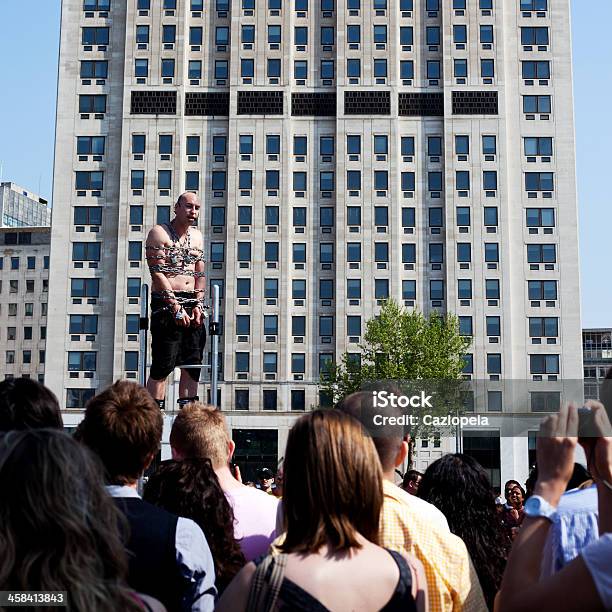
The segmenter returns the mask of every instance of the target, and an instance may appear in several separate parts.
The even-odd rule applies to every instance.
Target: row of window
[[[22,336],[23,340],[33,340],[33,326],[24,326],[23,329]],[[17,338],[17,327],[7,327],[7,331],[6,338],[7,341],[15,341]],[[41,326],[39,329],[39,340],[46,340],[46,326]]]
[[[27,279],[25,282],[25,293],[34,293],[35,291],[36,283],[34,279]],[[9,293],[13,294],[15,293],[19,293],[19,279],[9,280]],[[42,279],[42,292],[48,292],[48,279]],[[2,292],[2,282],[0,279],[0,295]]]
[[[22,350],[22,364],[32,364],[32,351],[28,349]],[[5,361],[6,365],[15,363],[15,350],[7,350],[5,353]],[[45,350],[39,350],[38,352],[39,356],[38,361],[41,365],[45,363]]]
[[[22,258],[18,256],[10,256],[10,270],[20,270]],[[26,269],[31,270],[35,270],[37,257],[35,256],[26,256]],[[43,256],[43,269],[49,269],[49,256]],[[4,270],[4,257],[0,255],[0,270]],[[9,244],[7,241],[5,244]],[[9,260],[8,256],[6,260]]]
[[[23,305],[23,316],[30,317],[34,316],[34,303],[25,302]],[[20,304],[16,303],[8,303],[8,316],[10,317],[17,316],[20,309]],[[47,302],[40,302],[40,316],[47,316]]]
[[[531,375],[555,375],[559,374],[559,355],[553,354],[540,354],[536,355],[529,355],[529,370]],[[502,374],[502,363],[501,354],[497,353],[488,353],[486,356],[486,374],[498,376]],[[463,370],[464,374],[473,374],[473,355],[469,354],[464,357],[465,365]]]

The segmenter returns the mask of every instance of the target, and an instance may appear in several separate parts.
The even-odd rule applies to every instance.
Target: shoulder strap
[[[402,554],[396,551],[390,549],[386,549],[395,561],[400,571],[400,578],[392,598],[385,610],[403,609],[406,612],[416,611],[416,604],[412,595],[412,572],[406,560]]]
[[[247,612],[267,612],[275,610],[284,577],[284,573],[287,559],[285,554],[280,554],[275,556],[269,555],[265,558],[258,565],[252,580],[246,611]]]

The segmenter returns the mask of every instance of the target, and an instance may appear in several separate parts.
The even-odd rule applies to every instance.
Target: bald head
[[[183,192],[179,197],[176,202],[175,206],[178,206],[189,203],[200,203],[198,196],[192,192]]]

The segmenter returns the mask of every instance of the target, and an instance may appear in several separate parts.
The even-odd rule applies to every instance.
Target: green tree
[[[459,334],[458,318],[453,314],[443,315],[434,313],[427,317],[417,311],[409,311],[390,298],[383,304],[379,314],[367,321],[361,349],[361,361],[357,362],[346,352],[341,358],[340,363],[331,363],[321,378],[321,390],[336,403],[351,393],[364,389],[376,381],[397,381],[400,388],[412,381],[429,381],[440,392],[440,385],[448,383],[444,389],[445,401],[437,407],[443,413],[452,404],[453,413],[458,411],[457,402],[464,403],[457,393],[464,393],[463,386],[455,381],[461,381],[465,355],[471,343],[470,339]],[[411,430],[412,438],[427,436],[435,430],[420,425]]]

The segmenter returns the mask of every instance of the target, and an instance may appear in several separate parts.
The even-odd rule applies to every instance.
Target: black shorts
[[[150,370],[150,377],[155,380],[165,380],[175,367],[186,365],[201,364],[206,340],[205,319],[200,327],[184,327],[177,324],[171,311],[163,309],[165,302],[160,298],[152,295],[151,306],[152,363]],[[199,381],[201,368],[190,368],[186,371],[195,382]],[[192,292],[175,292],[176,297],[193,297]],[[193,307],[184,307],[187,314],[191,317]]]

